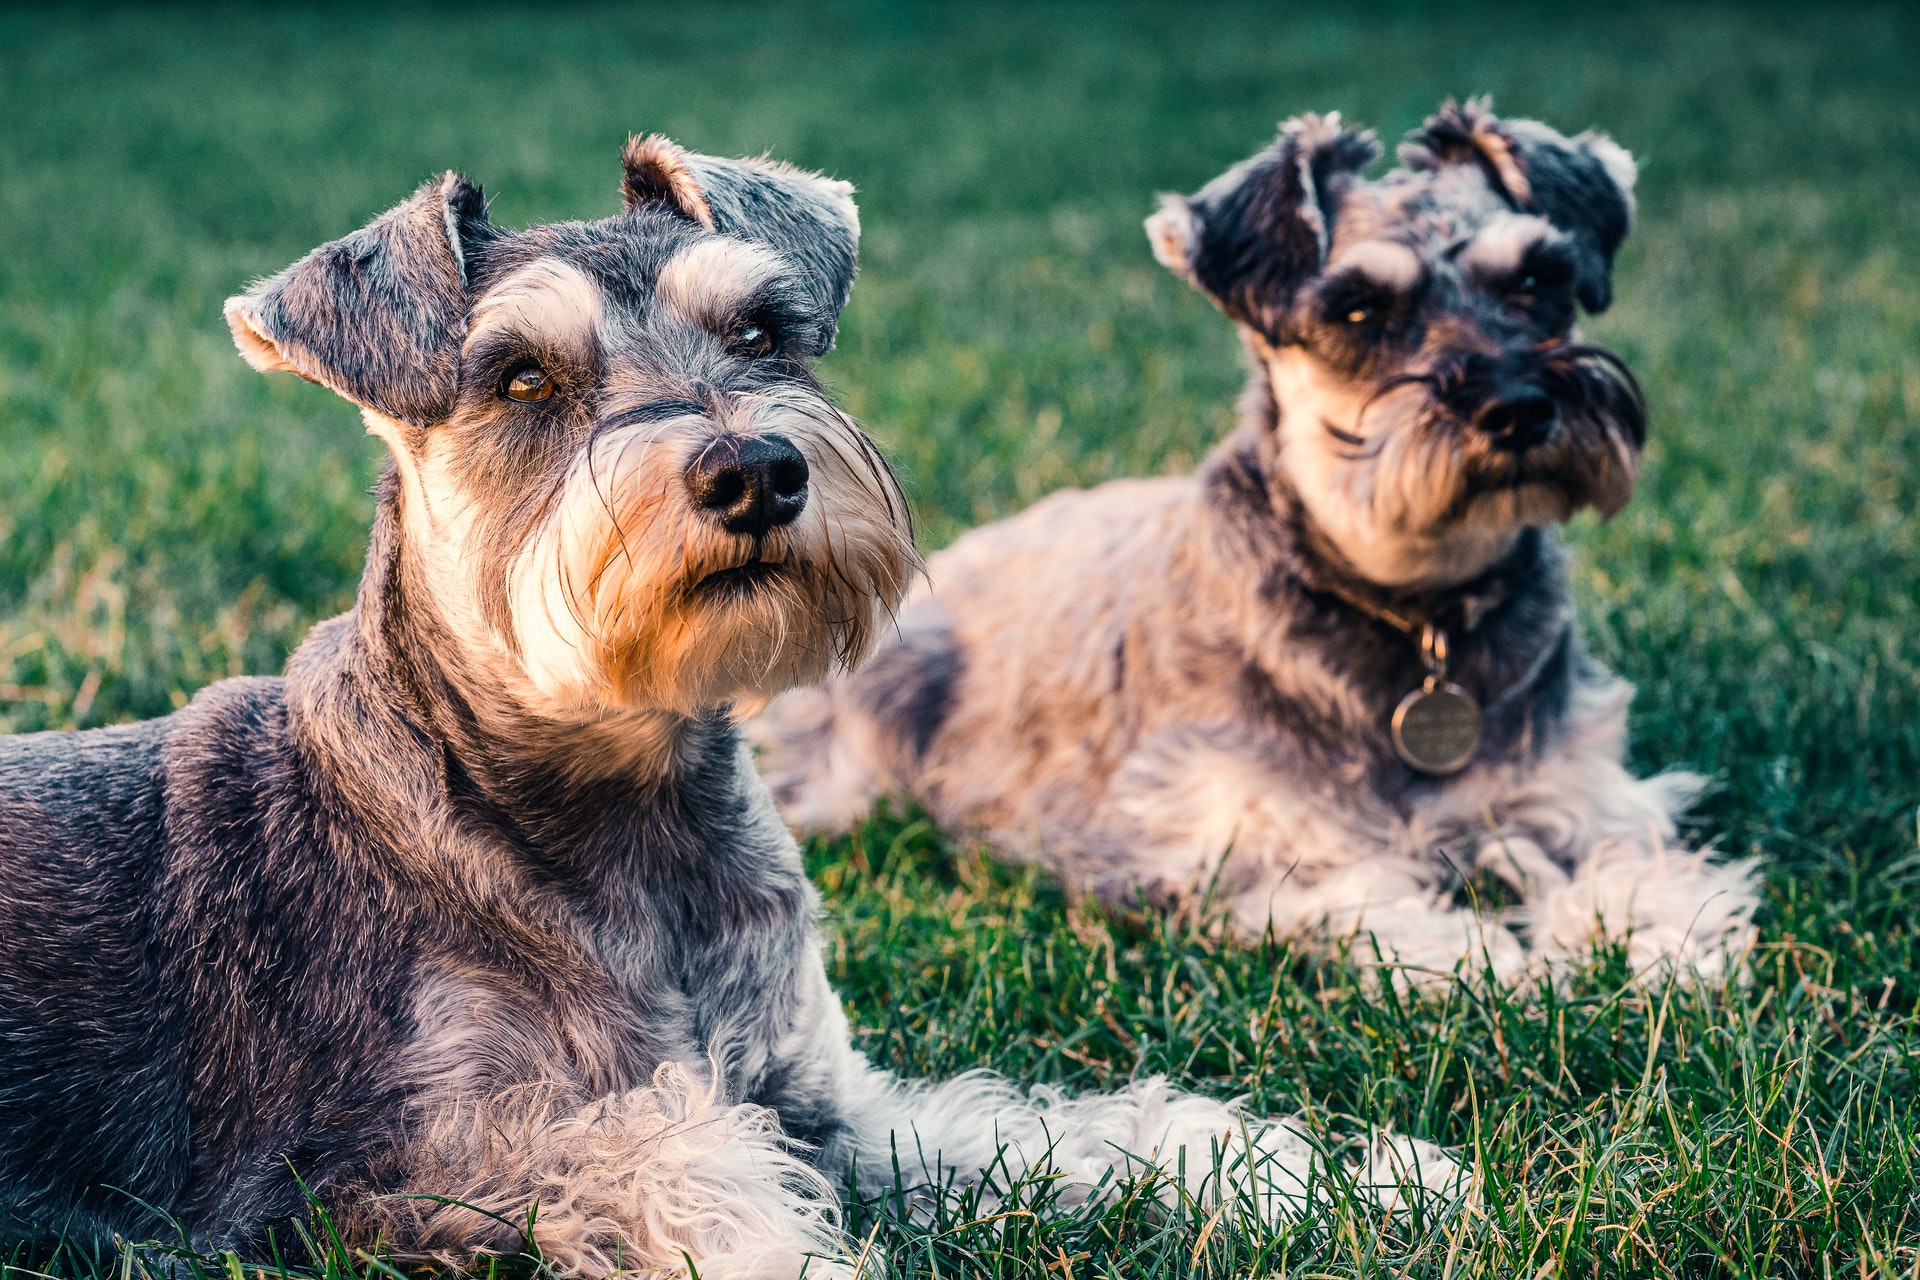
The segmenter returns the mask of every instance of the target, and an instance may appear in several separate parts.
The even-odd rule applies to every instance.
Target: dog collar
[[[1477,752],[1482,736],[1483,715],[1479,704],[1466,689],[1446,679],[1450,646],[1447,632],[1428,618],[1416,621],[1329,583],[1325,588],[1357,610],[1416,639],[1426,673],[1424,682],[1401,698],[1390,720],[1390,736],[1398,758],[1415,771],[1434,777],[1450,776],[1464,769]],[[1490,605],[1484,597],[1468,596],[1462,598],[1463,626],[1471,632]]]

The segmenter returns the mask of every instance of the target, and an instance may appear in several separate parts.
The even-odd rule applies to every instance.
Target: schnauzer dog
[[[807,362],[829,349],[855,274],[858,223],[849,187],[770,162],[713,160],[652,137],[628,146],[621,215],[513,232],[490,225],[480,190],[453,173],[226,305],[237,346],[256,369],[293,371],[346,397],[391,449],[357,606],[309,634],[282,679],[225,680],[161,721],[0,741],[0,1212],[13,1222],[138,1235],[174,1222],[195,1242],[255,1249],[314,1192],[347,1230],[425,1255],[512,1247],[532,1205],[534,1242],[560,1270],[784,1277],[851,1272],[832,1188],[851,1173],[868,1192],[891,1185],[901,1164],[923,1185],[1046,1161],[1085,1188],[1165,1160],[1202,1196],[1275,1188],[1273,1205],[1299,1204],[1315,1160],[1301,1131],[1145,1081],[1118,1095],[1071,1100],[974,1073],[939,1086],[893,1079],[857,1054],[821,960],[815,895],[736,723],[773,693],[859,659],[917,567],[904,500],[872,443],[826,399]],[[1386,1154],[1438,1176],[1445,1158],[1405,1141]]]
[[[756,727],[764,768],[787,818],[804,829],[843,828],[882,793],[906,790],[949,827],[976,831],[1010,855],[1044,857],[1078,886],[1117,899],[1180,900],[1198,885],[1223,893],[1239,931],[1331,931],[1416,972],[1485,965],[1502,974],[1589,950],[1597,927],[1627,940],[1633,961],[1710,973],[1745,946],[1755,899],[1750,869],[1669,847],[1699,779],[1673,773],[1638,781],[1624,769],[1627,687],[1581,649],[1555,526],[1585,506],[1615,514],[1634,488],[1646,421],[1640,391],[1619,358],[1578,338],[1575,312],[1609,305],[1611,264],[1633,218],[1634,161],[1602,134],[1567,138],[1538,122],[1498,119],[1479,101],[1443,108],[1400,147],[1401,168],[1368,182],[1377,142],[1331,115],[1290,120],[1275,143],[1187,198],[1169,197],[1146,224],[1156,257],[1236,321],[1252,371],[1239,426],[1189,478],[1123,481],[1054,495],[1017,517],[971,532],[930,562],[931,587],[909,601],[893,638],[859,674],[785,696]],[[1491,921],[1452,900],[1483,872],[1508,880],[1522,905]]]

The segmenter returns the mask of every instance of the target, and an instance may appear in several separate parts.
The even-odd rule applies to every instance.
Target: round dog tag
[[[1392,741],[1401,759],[1413,769],[1431,775],[1446,776],[1464,769],[1476,752],[1481,738],[1482,714],[1477,702],[1461,687],[1429,677],[1424,686],[1409,693],[1397,706],[1391,722]]]

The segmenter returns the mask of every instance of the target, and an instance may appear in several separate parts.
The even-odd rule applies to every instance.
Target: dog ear
[[[471,248],[491,234],[482,190],[450,171],[353,234],[323,246],[226,303],[224,311],[240,354],[257,370],[292,372],[384,415],[425,428],[450,414],[458,384],[459,348],[469,314],[467,262]]]
[[[1483,168],[1491,185],[1518,210],[1537,213],[1573,238],[1577,253],[1576,298],[1589,312],[1598,313],[1611,304],[1611,262],[1632,225],[1637,168],[1630,154],[1606,135],[1588,131],[1570,139],[1543,123],[1524,119],[1502,120],[1493,115],[1489,99],[1481,97],[1460,106],[1450,102],[1410,134],[1399,150],[1400,159],[1410,168],[1430,171],[1450,164],[1473,163]]]
[[[1285,122],[1276,143],[1221,175],[1191,197],[1163,195],[1161,209],[1145,221],[1156,259],[1211,297],[1225,313],[1276,340],[1296,287],[1322,269],[1330,244],[1333,218],[1342,191],[1381,153],[1373,132],[1344,128],[1336,111],[1323,116],[1308,113]]]
[[[765,159],[730,160],[689,153],[658,134],[630,142],[623,154],[623,189],[629,209],[656,203],[705,228],[773,249],[804,273],[815,314],[821,321],[816,335],[796,347],[803,355],[821,355],[832,348],[839,315],[848,301],[857,270],[860,225],[851,185]]]
[[[714,228],[713,215],[699,184],[691,171],[689,153],[663,135],[655,134],[644,137],[631,137],[622,152],[623,173],[622,188],[626,209],[631,210],[645,205],[658,204],[707,229]]]

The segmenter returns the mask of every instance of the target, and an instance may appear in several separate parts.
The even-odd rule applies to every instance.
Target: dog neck
[[[1517,532],[1501,558],[1468,579],[1447,585],[1382,586],[1361,573],[1319,529],[1286,478],[1277,475],[1269,481],[1273,510],[1290,527],[1295,551],[1293,574],[1300,586],[1310,594],[1334,598],[1365,615],[1410,636],[1417,636],[1422,627],[1432,626],[1463,638],[1477,631],[1481,623],[1530,581],[1541,562],[1543,531],[1531,527]]]
[[[1253,415],[1212,453],[1199,474],[1198,519],[1208,550],[1202,571],[1215,575],[1215,590],[1234,601],[1251,673],[1281,698],[1322,706],[1322,722],[1333,730],[1325,749],[1341,754],[1370,754],[1390,773],[1400,773],[1384,729],[1394,706],[1425,677],[1417,631],[1422,622],[1449,629],[1452,653],[1450,678],[1469,689],[1487,711],[1487,739],[1495,752],[1540,737],[1559,713],[1557,694],[1581,659],[1567,593],[1564,555],[1552,530],[1523,529],[1499,561],[1458,585],[1407,590],[1384,587],[1361,575],[1320,530],[1271,457],[1270,433],[1258,416]]]
[[[519,856],[550,864],[594,850],[647,820],[675,826],[687,793],[725,789],[740,766],[739,731],[725,718],[692,719],[663,712],[623,712],[592,720],[560,721],[528,709],[471,667],[467,651],[434,611],[421,566],[402,535],[397,486],[390,474],[381,486],[379,508],[356,605],[348,613],[315,627],[288,665],[288,699],[304,742],[364,823],[389,834],[395,847],[431,847],[448,821],[480,828]]]
[[[1488,561],[1435,581],[1383,583],[1365,572],[1317,522],[1275,454],[1280,411],[1266,367],[1258,361],[1240,402],[1241,428],[1216,452],[1216,460],[1239,474],[1237,502],[1252,504],[1254,518],[1274,535],[1263,553],[1285,564],[1292,579],[1311,592],[1333,596],[1380,621],[1389,618],[1452,625],[1467,633],[1518,588],[1537,582],[1543,550],[1555,545],[1551,534],[1539,528],[1523,527],[1494,539],[1500,549]],[[1546,577],[1558,583],[1565,578],[1557,558]]]

